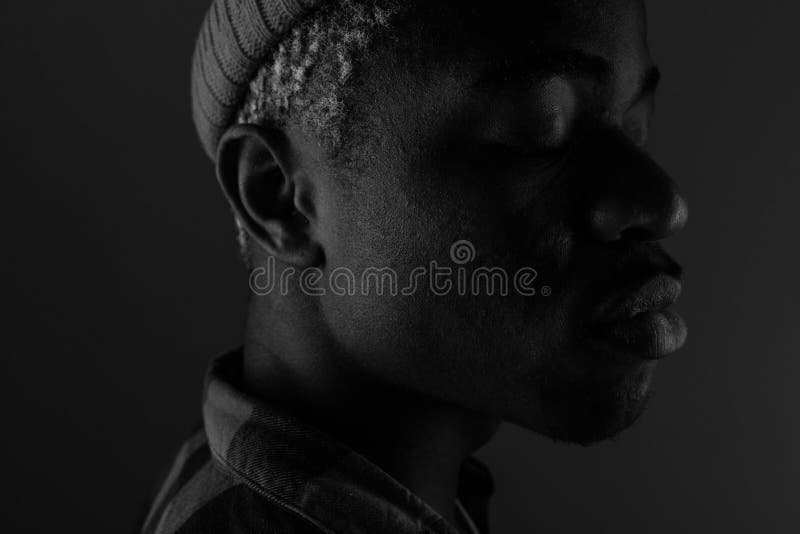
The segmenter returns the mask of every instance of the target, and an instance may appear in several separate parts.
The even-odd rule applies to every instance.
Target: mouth
[[[592,339],[603,344],[616,353],[630,355],[646,360],[657,360],[675,352],[684,345],[687,335],[687,325],[680,315],[669,309],[678,299],[683,287],[679,280],[666,274],[659,274],[640,284],[633,290],[611,299],[602,304],[595,310],[590,331]]]

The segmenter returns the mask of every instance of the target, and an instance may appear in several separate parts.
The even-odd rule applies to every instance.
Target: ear
[[[282,131],[250,125],[235,125],[228,129],[220,141],[217,156],[217,177],[235,215],[254,242],[269,254],[284,262],[302,267],[318,265],[321,260],[321,247],[312,239],[310,231],[314,220],[314,209],[308,200],[311,196],[301,189],[308,181],[288,138]]]

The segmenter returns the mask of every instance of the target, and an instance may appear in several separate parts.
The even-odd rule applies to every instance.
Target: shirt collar
[[[203,409],[205,428],[213,457],[224,467],[265,497],[301,515],[328,533],[393,533],[456,534],[455,530],[433,509],[374,464],[326,434],[273,407],[246,395],[239,387],[241,372],[241,351],[234,351],[211,362],[207,375]],[[488,470],[476,460],[470,458],[462,467],[459,489],[459,500],[479,530],[485,534],[488,500],[493,492],[493,483]]]

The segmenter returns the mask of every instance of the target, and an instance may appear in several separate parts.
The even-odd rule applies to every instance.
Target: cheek
[[[399,295],[378,295],[373,285],[369,285],[369,294],[323,299],[325,315],[343,350],[366,372],[392,384],[477,409],[496,407],[498,411],[509,402],[496,393],[501,390],[516,398],[528,396],[533,386],[531,380],[521,380],[519,376],[536,377],[540,369],[552,367],[551,359],[565,339],[564,303],[558,295],[525,297],[511,290],[507,296],[482,294],[478,296],[461,295],[458,291],[459,271],[449,257],[449,243],[445,243],[444,250],[432,254],[440,267],[450,266],[453,274],[443,278],[451,283],[450,290],[443,294],[433,294],[430,285],[430,256],[423,254],[409,262],[394,261],[392,271],[397,273]],[[364,273],[362,268],[386,266],[391,254],[373,256],[374,261],[363,263],[354,271]],[[417,267],[428,268],[427,272],[416,280],[416,290],[411,294],[402,294],[402,289],[412,287],[410,274]]]
[[[484,402],[499,402],[496,390],[517,374],[534,375],[563,342],[567,319],[559,293],[543,296],[538,292],[547,284],[555,292],[564,285],[552,267],[553,247],[546,246],[546,225],[540,221],[513,219],[507,196],[498,187],[458,188],[433,175],[418,174],[362,180],[352,194],[339,196],[336,208],[327,210],[326,239],[326,272],[344,268],[355,274],[356,291],[355,295],[326,297],[322,301],[325,316],[342,349],[372,374],[403,386],[436,393],[464,405],[471,396]],[[479,283],[479,297],[458,295],[458,269],[463,267],[472,288],[474,268],[504,268],[509,280],[509,295],[487,296]],[[519,295],[513,286],[513,275],[524,265],[538,270],[535,297]],[[364,273],[371,269],[387,272],[395,278],[399,295],[378,295],[374,283],[364,283]],[[432,261],[438,268],[450,268],[451,291],[437,296],[431,290]],[[459,250],[453,245],[461,240],[470,242]],[[402,294],[404,289],[413,289],[412,294]]]

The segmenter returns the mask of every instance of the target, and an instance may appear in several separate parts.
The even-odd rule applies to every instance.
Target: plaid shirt
[[[185,442],[153,503],[142,530],[144,534],[190,533],[341,534],[457,534],[451,525],[420,499],[376,466],[342,444],[290,416],[249,397],[236,387],[241,368],[241,351],[235,351],[213,361],[208,372],[203,409],[203,426]],[[487,502],[494,488],[488,470],[473,458],[463,464],[457,504],[459,527],[465,534],[487,534]]]

